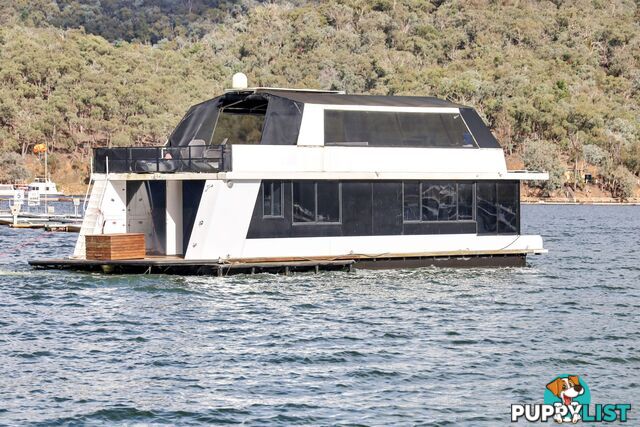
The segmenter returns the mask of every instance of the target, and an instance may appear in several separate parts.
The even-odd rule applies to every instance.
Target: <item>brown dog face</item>
[[[549,390],[557,397],[562,398],[561,393],[580,384],[578,376],[570,376],[567,378],[558,378],[551,382],[545,387]]]

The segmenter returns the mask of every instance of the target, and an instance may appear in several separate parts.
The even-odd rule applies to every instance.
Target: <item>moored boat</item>
[[[37,178],[29,184],[28,183],[27,191],[33,191],[39,193],[40,197],[53,196],[61,196],[64,194],[62,192],[58,191],[56,183],[49,179]]]
[[[521,234],[520,181],[549,179],[545,172],[508,171],[502,148],[473,108],[430,97],[346,95],[342,92],[238,87],[190,109],[163,146],[94,149],[93,188],[73,258],[55,263],[41,261],[33,265],[101,270],[105,262],[86,260],[85,235],[143,232],[147,257],[143,260],[110,262],[110,271],[133,270],[188,273],[211,272],[211,266],[266,265],[343,261],[358,268],[389,268],[431,265],[524,265],[527,255],[545,253],[541,236]]]

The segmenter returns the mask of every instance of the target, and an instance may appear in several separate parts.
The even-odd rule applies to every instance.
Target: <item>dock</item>
[[[47,231],[79,232],[81,227],[82,217],[73,215],[55,214],[44,214],[22,213],[15,217],[9,213],[0,212],[0,225],[6,225],[11,228],[20,229],[43,229]]]
[[[23,194],[23,199],[18,200],[14,197],[9,197],[0,198],[0,225],[6,225],[15,229],[42,229],[48,231],[79,232],[83,220],[84,212],[83,206],[84,196],[57,196],[53,197],[40,196],[36,199],[25,199]]]

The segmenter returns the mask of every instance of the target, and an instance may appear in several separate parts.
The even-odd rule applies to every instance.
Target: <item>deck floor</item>
[[[54,259],[30,260],[29,264],[33,267],[47,269],[59,269],[102,272],[107,273],[141,274],[139,273],[153,274],[208,275],[224,276],[231,274],[241,274],[272,273],[287,274],[295,272],[305,272],[309,271],[316,272],[330,270],[350,271],[354,262],[353,260],[302,261],[276,262],[259,262],[225,263],[216,261],[200,260],[186,260],[180,257],[158,256],[148,256],[144,259],[126,260],[96,260],[74,259]]]
[[[264,273],[287,274],[298,272],[343,271],[351,271],[355,269],[384,269],[415,268],[431,266],[444,267],[520,267],[526,265],[526,255],[505,254],[505,255],[447,256],[379,258],[359,259],[323,259],[301,260],[279,260],[255,262],[248,261],[236,262],[222,262],[211,260],[186,260],[177,256],[148,256],[144,259],[122,260],[55,259],[29,260],[29,264],[36,268],[49,269],[75,270],[116,274],[163,274],[224,276],[234,274],[251,274]]]

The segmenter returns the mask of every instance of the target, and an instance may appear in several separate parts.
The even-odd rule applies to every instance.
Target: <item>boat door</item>
[[[127,192],[127,224],[126,229],[127,233],[144,233],[145,237],[146,253],[150,255],[166,255],[166,181],[127,181],[126,194]]]

